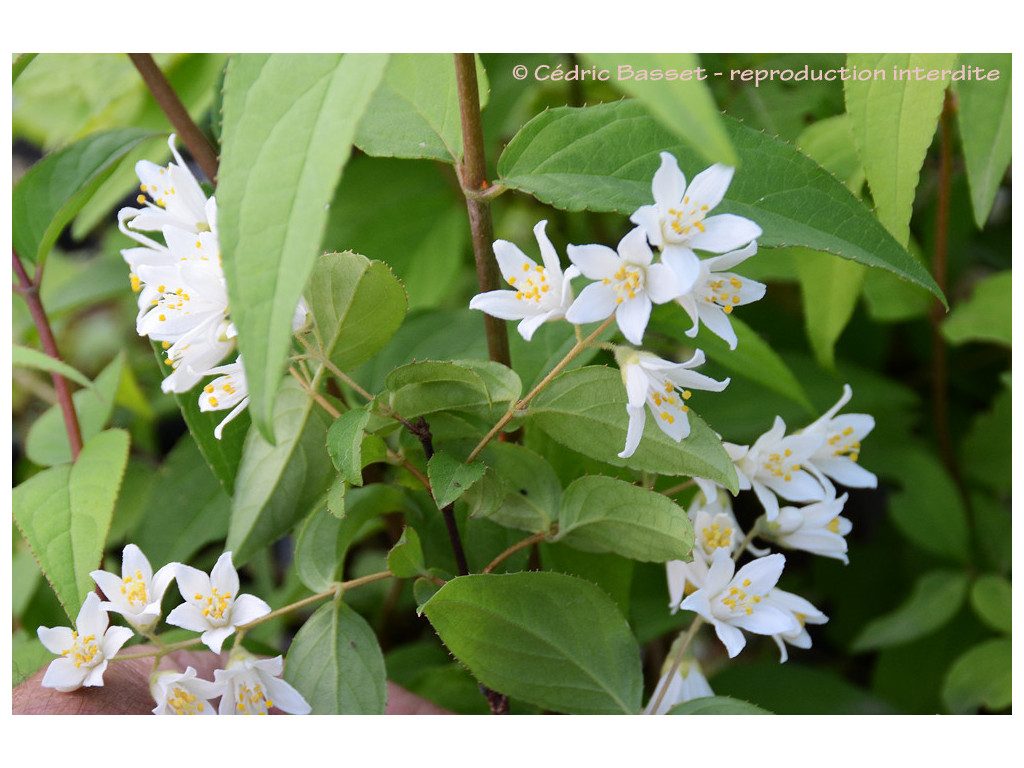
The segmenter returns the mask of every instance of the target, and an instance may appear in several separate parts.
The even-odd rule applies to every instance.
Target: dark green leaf
[[[970,602],[976,614],[983,622],[996,631],[1009,634],[1012,630],[1012,589],[1010,581],[1000,576],[993,574],[986,574],[979,577],[972,586],[970,594]]]
[[[942,333],[951,344],[956,345],[972,341],[997,343],[1007,347],[1011,347],[1011,271],[1007,270],[989,276],[975,285],[973,294],[969,299],[955,305],[949,315],[942,321]]]
[[[443,362],[425,361],[396,368],[387,376],[386,385],[390,395],[390,407],[407,420],[441,411],[456,410],[483,410],[518,399],[522,387],[515,372],[497,363],[482,361],[461,361]]]
[[[389,552],[387,558],[388,568],[397,578],[411,578],[426,572],[421,544],[418,535],[414,529],[406,526],[399,540]]]
[[[331,424],[327,434],[327,448],[335,467],[341,474],[341,479],[352,485],[362,486],[362,469],[363,465],[361,452],[365,426],[371,415],[363,408],[351,410],[343,414]]]
[[[534,533],[550,529],[552,521],[556,518],[562,490],[559,478],[546,460],[523,446],[506,442],[492,442],[484,450],[478,459],[489,467],[483,479],[463,497],[469,506],[471,517],[488,519],[500,525]]]
[[[437,452],[430,459],[428,463],[428,472],[433,497],[439,509],[442,509],[458,499],[483,476],[487,466],[477,462],[465,463],[445,452]]]
[[[774,713],[745,701],[723,696],[715,696],[695,699],[673,707],[667,714],[672,715],[770,715]]]

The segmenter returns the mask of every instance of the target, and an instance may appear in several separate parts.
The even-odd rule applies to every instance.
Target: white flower
[[[642,206],[631,217],[631,221],[643,228],[652,245],[661,249],[663,262],[671,266],[678,280],[680,294],[690,291],[700,275],[700,260],[693,249],[724,253],[744,246],[761,235],[762,229],[751,220],[732,214],[721,214],[707,218],[709,211],[721,202],[733,176],[734,169],[721,164],[715,164],[697,175],[687,188],[686,177],[679,168],[675,157],[667,152],[661,152],[661,165],[652,180],[653,205]]]
[[[225,552],[220,557],[209,575],[195,568],[185,565],[179,565],[176,573],[177,586],[186,602],[172,610],[166,619],[167,623],[192,631],[202,632],[201,639],[214,653],[219,653],[224,640],[234,632],[237,626],[244,625],[271,612],[270,606],[258,597],[247,594],[238,595],[239,585],[238,573],[233,566],[230,552]]]
[[[840,516],[847,498],[846,494],[840,497],[810,504],[799,508],[790,506],[781,508],[775,520],[762,525],[762,536],[786,548],[808,551],[814,554],[841,560],[844,564],[848,563],[846,536],[852,528],[852,523],[846,518]]]
[[[688,510],[688,515],[693,525],[695,536],[692,561],[688,563],[677,560],[665,562],[670,600],[669,606],[672,614],[676,613],[683,598],[688,594],[704,585],[712,557],[717,549],[725,549],[731,556],[744,536],[734,516],[727,496],[719,494],[713,502],[706,502],[703,495],[698,493]]]
[[[680,605],[680,609],[694,611],[713,624],[718,637],[726,647],[729,657],[734,658],[747,643],[742,630],[765,635],[771,635],[794,632],[800,627],[793,615],[782,610],[764,599],[773,588],[781,575],[785,562],[784,555],[775,554],[753,560],[734,574],[735,566],[733,559],[723,548],[715,552],[703,587],[685,598]]]
[[[695,699],[714,696],[714,693],[696,661],[682,661],[669,681],[664,673],[655,688],[651,699],[642,713],[646,715],[664,715],[676,705]],[[655,710],[654,705],[658,697],[658,693],[667,683],[668,687]]]
[[[141,632],[148,632],[158,622],[161,615],[161,604],[164,594],[174,577],[178,563],[171,563],[160,568],[155,575],[147,558],[135,544],[127,544],[123,550],[121,576],[102,570],[91,571],[90,575],[108,600],[100,604],[105,610],[121,614],[127,622]]]
[[[215,671],[215,681],[225,689],[218,709],[220,715],[265,715],[271,707],[293,714],[309,714],[311,707],[296,689],[280,678],[283,668],[282,656],[260,660],[241,649],[234,649],[226,669]]]
[[[626,234],[619,243],[617,252],[603,245],[568,245],[568,257],[588,279],[599,281],[586,286],[565,314],[566,319],[573,324],[581,324],[605,319],[614,313],[619,327],[625,337],[634,344],[640,344],[651,313],[652,303],[664,303],[676,297],[680,292],[671,269],[663,263],[652,264],[653,256],[642,230],[638,227]]]
[[[171,134],[167,142],[175,159],[165,168],[143,159],[137,163],[135,169],[141,183],[141,193],[136,201],[145,206],[132,220],[131,226],[136,229],[151,231],[159,231],[170,225],[194,233],[212,229],[210,205],[200,186],[175,147],[175,134]],[[146,194],[152,201],[146,200]],[[215,210],[212,214],[215,221]]]
[[[800,432],[805,435],[819,435],[824,437],[823,443],[804,463],[808,470],[814,473],[828,489],[832,487],[826,476],[848,487],[860,488],[877,486],[877,476],[857,464],[862,440],[871,432],[875,425],[874,417],[866,414],[835,414],[852,398],[852,388],[847,384],[839,401],[816,421]]]
[[[51,662],[41,682],[41,686],[53,688],[61,692],[69,692],[84,686],[102,686],[107,663],[133,634],[131,628],[115,626],[108,628],[109,619],[96,592],[90,592],[85,598],[75,622],[76,630],[72,630],[68,627],[38,627],[37,634],[39,640],[47,649],[61,657]]]
[[[232,409],[214,430],[215,439],[221,439],[224,427],[247,407],[249,400],[246,378],[241,355],[235,362],[206,371],[207,374],[219,373],[223,374],[205,386],[199,398],[200,411],[205,412],[210,411]]]
[[[655,418],[655,422],[662,431],[677,442],[688,436],[690,431],[686,401],[692,396],[690,388],[716,392],[724,390],[730,380],[718,381],[690,370],[703,364],[705,360],[703,352],[699,350],[685,363],[673,363],[646,352],[620,347],[615,352],[628,398],[627,409],[629,418],[625,448],[617,455],[622,459],[632,456],[639,444],[646,420],[645,403]]]
[[[751,303],[764,297],[766,285],[726,271],[757,253],[757,242],[752,242],[744,248],[701,261],[699,274],[692,289],[675,299],[685,309],[693,323],[693,327],[685,334],[690,337],[696,336],[701,321],[712,332],[727,342],[732,350],[736,348],[737,338],[728,318],[734,307]]]
[[[198,678],[196,670],[189,665],[183,673],[164,671],[154,673],[150,681],[150,689],[157,706],[152,710],[155,715],[217,715],[217,710],[209,701],[223,694],[224,686],[219,684]]]
[[[736,466],[740,490],[753,489],[766,512],[768,521],[774,521],[780,511],[776,494],[790,501],[806,502],[821,501],[826,498],[826,489],[802,466],[818,450],[824,440],[821,434],[798,434],[784,437],[786,427],[782,418],[777,416],[772,428],[761,436],[749,448],[728,443],[723,444]]]
[[[539,246],[544,266],[540,266],[511,242],[500,240],[494,241],[494,251],[502,276],[514,290],[496,290],[474,296],[469,306],[497,318],[508,320],[521,320],[517,330],[527,342],[543,322],[565,318],[566,311],[573,300],[571,280],[579,274],[578,268],[571,266],[563,275],[558,256],[545,231],[547,220],[542,220],[532,229]]]
[[[780,664],[788,661],[787,643],[799,648],[807,649],[813,644],[804,624],[822,624],[828,622],[828,617],[816,608],[808,601],[794,594],[775,588],[764,599],[767,603],[791,616],[797,624],[796,628],[786,632],[777,633],[772,635],[780,651]]]

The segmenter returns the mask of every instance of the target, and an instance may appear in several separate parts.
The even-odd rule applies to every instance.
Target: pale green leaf
[[[224,86],[222,149],[217,192],[220,242],[239,349],[246,362],[252,419],[266,439],[272,440],[273,397],[279,385],[291,339],[291,320],[307,281],[314,268],[327,218],[327,208],[349,155],[356,126],[386,66],[386,54],[237,54],[229,61]]]
[[[835,344],[852,317],[867,272],[862,265],[833,258],[831,255],[804,249],[792,249],[799,279],[804,310],[805,328],[815,357],[826,369],[835,370]]]
[[[373,630],[362,617],[338,599],[331,604],[323,606],[310,617],[295,636],[288,653],[284,679],[298,691],[312,708],[311,714],[359,714],[384,715],[387,697],[386,676],[383,656]]]
[[[407,526],[403,531],[399,540],[389,552],[387,558],[388,570],[398,578],[411,578],[425,573],[426,569],[424,564],[422,547],[418,535],[414,529]]]
[[[909,238],[909,224],[922,165],[935,132],[956,54],[935,53],[885,54],[869,53],[848,55],[846,67],[863,72],[871,71],[876,76],[865,78],[849,78],[843,82],[847,109],[852,121],[853,133],[880,221],[901,245],[906,246]],[[944,76],[934,78],[905,75],[897,79],[897,73],[918,68],[926,72],[947,70]]]
[[[447,647],[486,687],[544,708],[572,714],[634,714],[640,710],[642,680],[639,649],[627,623],[613,601],[601,589],[581,579],[551,572],[525,572],[510,574],[469,575],[450,580],[423,605],[423,611]]]
[[[327,448],[335,467],[341,475],[342,480],[352,485],[362,485],[362,444],[364,436],[364,429],[370,417],[369,411],[361,408],[351,410],[343,414],[331,424],[327,434]]]
[[[969,342],[990,342],[1011,347],[1011,320],[1012,272],[1007,270],[990,275],[976,284],[970,298],[955,305],[942,324],[942,333],[951,344],[957,345]]]
[[[1010,639],[991,639],[975,645],[957,659],[947,673],[942,688],[942,699],[949,711],[956,714],[973,714],[981,707],[994,712],[1005,709],[1012,704],[1012,643]]]
[[[428,473],[433,497],[439,509],[442,509],[458,499],[483,476],[486,466],[478,462],[464,463],[450,454],[438,451],[428,460]]]
[[[844,114],[820,120],[807,126],[796,140],[796,144],[806,154],[843,182],[858,197],[865,180],[863,168],[853,137],[850,115]]]
[[[450,361],[446,362],[424,361],[395,368],[386,378],[386,386],[389,391],[389,406],[406,420],[441,411],[458,410],[486,410],[519,399],[521,384],[514,371],[498,363],[487,361]]]
[[[1010,581],[1000,576],[993,574],[986,574],[979,577],[972,586],[970,594],[970,602],[975,612],[982,621],[996,631],[1009,634],[1012,630],[1012,589]]]
[[[95,393],[95,385],[84,375],[71,366],[44,353],[35,349],[16,344],[12,348],[12,366],[17,367],[28,367],[59,375],[74,381],[84,387],[91,388]]]
[[[700,58],[694,53],[655,53],[625,54],[588,53],[581,56],[586,61],[609,72],[613,84],[624,93],[637,99],[667,128],[683,139],[710,163],[719,162],[734,166],[740,162],[722,125],[721,113],[706,82],[707,70],[700,67]]]

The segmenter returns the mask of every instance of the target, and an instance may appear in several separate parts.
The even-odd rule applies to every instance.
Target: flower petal
[[[643,335],[645,331],[650,317],[652,306],[646,295],[638,294],[636,298],[627,300],[618,306],[616,313],[616,321],[623,335],[632,343],[638,345],[643,344]]]
[[[202,614],[201,610],[191,603],[186,602],[176,607],[170,612],[166,618],[167,623],[190,631],[201,632],[208,630],[211,626],[206,617]]]
[[[645,420],[645,409],[643,405],[637,406],[627,405],[627,411],[629,418],[625,447],[618,455],[621,458],[628,458],[632,456],[638,446],[642,436]]]
[[[239,578],[236,570],[232,564],[232,552],[224,552],[218,559],[210,574],[210,582],[212,587],[222,594],[237,595],[239,588]]]
[[[701,274],[701,261],[688,245],[666,244],[662,250],[661,259],[663,263],[670,267],[675,277],[676,287],[679,295],[686,294],[692,290]]]
[[[246,624],[271,612],[270,606],[260,598],[250,594],[242,594],[236,598],[231,609],[231,620],[233,624],[238,625]]]
[[[529,269],[533,269],[536,265],[517,245],[505,240],[496,240],[493,244],[493,250],[503,278],[508,281],[510,277],[515,277],[521,274],[524,263],[529,265]]]
[[[656,204],[663,209],[677,205],[682,200],[687,188],[685,176],[678,166],[676,158],[668,152],[660,152],[661,165],[654,175],[652,182],[652,193]]]
[[[617,297],[615,290],[610,285],[601,283],[592,283],[586,286],[567,311],[565,316],[567,321],[577,325],[605,319],[615,312],[617,305],[615,301]]]
[[[631,222],[643,228],[651,245],[659,248],[663,247],[664,243],[660,222],[660,213],[657,205],[645,205],[635,211],[630,218]]]
[[[606,246],[597,244],[575,245],[570,244],[567,248],[568,257],[579,269],[582,274],[593,281],[611,277],[620,268],[621,260],[616,252]]]
[[[732,214],[721,214],[704,219],[703,224],[704,230],[689,238],[688,243],[691,248],[709,251],[716,253],[724,253],[741,247],[760,236],[762,232],[761,228],[751,220]]]
[[[680,294],[676,277],[674,271],[667,265],[663,263],[657,263],[648,267],[645,285],[645,290],[653,303],[660,304],[673,300]]]

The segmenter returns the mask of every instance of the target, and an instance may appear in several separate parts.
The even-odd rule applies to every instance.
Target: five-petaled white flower
[[[649,715],[664,715],[676,705],[695,699],[714,696],[714,693],[702,672],[698,663],[694,660],[684,660],[674,672],[670,680],[666,679],[667,673],[663,674],[656,686],[653,694],[642,714]],[[667,689],[658,703],[659,692],[667,685]]]
[[[841,560],[844,564],[848,563],[846,535],[852,530],[852,523],[847,518],[840,516],[847,498],[847,493],[838,498],[833,498],[799,507],[786,506],[781,508],[775,520],[762,524],[761,535],[783,547],[805,551],[818,555]]]
[[[171,563],[162,567],[154,574],[147,558],[135,544],[128,544],[123,548],[121,577],[103,570],[92,571],[90,575],[108,600],[100,604],[106,611],[120,613],[128,623],[141,632],[149,632],[161,617],[161,604],[165,591],[174,578],[178,563]]]
[[[545,321],[563,319],[573,300],[571,280],[580,274],[578,268],[571,265],[563,274],[557,253],[545,233],[546,220],[542,220],[532,229],[540,249],[543,265],[539,265],[511,242],[500,240],[494,241],[494,251],[502,276],[514,290],[496,290],[474,296],[469,306],[497,318],[508,320],[521,320],[517,330],[526,341],[530,341],[534,333]]]
[[[785,436],[786,427],[782,418],[777,416],[772,428],[761,436],[749,448],[728,443],[722,443],[737,469],[740,490],[753,489],[765,510],[769,522],[774,521],[780,511],[777,495],[791,501],[806,502],[823,501],[826,497],[826,489],[802,466],[819,448],[824,440],[821,434],[798,434]]]
[[[797,628],[784,632],[777,633],[772,635],[780,651],[780,663],[785,663],[788,659],[786,643],[802,649],[811,648],[812,642],[810,635],[805,628],[805,624],[822,624],[828,622],[828,617],[805,599],[794,594],[775,588],[765,598],[765,602],[793,617],[797,624]]]
[[[150,680],[150,689],[157,706],[152,710],[155,715],[218,715],[217,709],[209,702],[222,694],[225,686],[199,678],[194,667],[188,666],[184,673],[169,671],[160,671],[153,674]]]
[[[615,353],[627,394],[627,413],[629,418],[625,447],[618,457],[625,458],[632,456],[640,443],[646,418],[644,404],[651,410],[659,429],[677,442],[688,436],[690,431],[687,401],[691,396],[690,388],[717,392],[724,390],[730,380],[718,381],[690,370],[703,364],[705,360],[703,352],[699,350],[685,363],[672,363],[649,353],[627,348],[617,347]]]
[[[63,692],[73,691],[83,686],[102,686],[107,663],[133,634],[131,629],[117,626],[109,627],[108,613],[102,608],[100,599],[95,592],[90,592],[85,598],[75,622],[76,630],[65,627],[39,627],[36,635],[46,648],[61,657],[52,661],[45,672],[41,685]]]
[[[696,336],[701,321],[712,332],[727,342],[732,350],[736,348],[737,338],[729,319],[733,308],[757,301],[764,296],[766,288],[764,284],[726,271],[757,253],[757,242],[752,242],[744,248],[701,261],[699,275],[692,289],[675,299],[691,318],[693,325],[685,334],[691,338]]]
[[[167,623],[192,631],[202,632],[201,641],[218,654],[224,641],[238,627],[270,613],[270,606],[260,598],[247,594],[238,595],[240,583],[238,575],[232,563],[231,552],[225,552],[220,557],[209,575],[191,566],[179,565],[176,571],[177,586],[186,602],[172,610],[166,619]]]
[[[715,551],[723,548],[732,556],[742,539],[743,533],[733,514],[729,497],[724,494],[718,494],[715,500],[708,503],[702,493],[697,493],[687,512],[693,526],[695,537],[691,563],[677,560],[665,562],[670,600],[669,607],[672,614],[676,613],[682,600],[686,595],[703,586]]]
[[[570,259],[585,277],[597,281],[586,286],[565,314],[567,320],[576,325],[605,319],[614,313],[621,332],[632,343],[641,344],[652,309],[652,303],[662,304],[673,299],[680,293],[673,271],[664,263],[652,263],[653,256],[643,231],[638,227],[626,234],[619,243],[617,252],[603,245],[569,245],[567,250]]]
[[[725,646],[731,659],[745,647],[746,639],[742,630],[765,635],[792,633],[799,629],[799,623],[793,615],[773,605],[764,599],[775,586],[785,565],[785,557],[779,553],[750,561],[736,573],[734,561],[725,549],[717,549],[714,554],[704,585],[681,602],[680,609],[695,611],[713,625],[718,637]]]
[[[200,410],[204,412],[209,411],[232,409],[214,430],[215,439],[221,439],[224,427],[247,407],[249,400],[246,378],[241,355],[235,362],[208,370],[206,374],[222,374],[204,387],[199,399]]]
[[[824,437],[823,443],[804,463],[808,470],[815,474],[826,488],[833,488],[827,477],[851,488],[873,488],[877,486],[877,476],[857,464],[862,440],[871,432],[875,425],[874,418],[867,414],[835,414],[852,398],[852,388],[846,383],[840,400],[817,420],[800,432],[805,435],[819,435]]]
[[[219,715],[265,715],[272,707],[291,714],[310,714],[311,707],[296,689],[280,678],[283,668],[282,656],[261,660],[249,654],[243,649],[234,649],[225,670],[215,670],[215,681],[223,687],[224,692],[219,707]]]
[[[744,246],[761,235],[762,229],[751,220],[732,214],[721,214],[708,217],[708,212],[720,203],[731,182],[734,169],[718,163],[699,173],[688,186],[675,157],[667,152],[661,152],[661,165],[651,181],[654,204],[640,207],[631,217],[631,221],[643,228],[651,244],[661,249],[661,259],[672,268],[678,280],[680,293],[691,291],[700,274],[700,260],[693,249],[719,253],[725,253]]]

